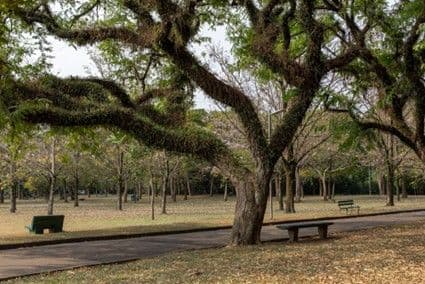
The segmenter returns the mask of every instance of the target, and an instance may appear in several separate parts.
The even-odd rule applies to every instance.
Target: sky
[[[75,48],[63,41],[61,41],[51,38],[52,49],[52,58],[51,60],[53,73],[61,77],[96,75],[97,71],[95,66],[91,59],[87,48],[81,47]],[[221,47],[226,53],[230,52],[230,44],[226,37],[224,27],[220,27],[215,30],[204,29],[202,32],[202,36],[207,36],[211,38],[211,41],[210,45]],[[215,103],[210,99],[206,97],[201,91],[195,93],[195,108],[212,109],[216,109]],[[195,52],[199,57],[202,51],[208,50],[208,46],[204,44],[193,47]]]

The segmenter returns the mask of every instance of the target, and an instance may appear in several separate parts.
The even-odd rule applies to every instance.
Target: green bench
[[[37,234],[43,234],[45,229],[48,229],[50,233],[55,233],[62,232],[63,230],[64,215],[49,215],[45,216],[35,216],[33,217],[31,225],[25,227],[29,230],[29,232]]]
[[[353,200],[342,200],[338,201],[339,210],[345,210],[348,215],[348,213],[349,208],[352,212],[353,209],[357,209],[357,214],[359,214],[360,206],[355,204]]]
[[[287,224],[279,225],[275,226],[279,229],[288,231],[289,239],[292,243],[298,241],[298,233],[300,228],[317,227],[318,229],[319,236],[322,240],[327,238],[328,226],[329,226],[335,223],[331,222],[328,222],[325,221],[321,222],[303,222]]]

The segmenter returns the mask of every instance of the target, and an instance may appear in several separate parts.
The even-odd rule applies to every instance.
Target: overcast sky
[[[79,47],[76,49],[70,46],[65,42],[52,39],[52,44],[53,50],[52,54],[53,58],[51,62],[53,65],[53,73],[61,77],[74,76],[85,76],[89,74],[96,74],[96,68],[89,56],[87,48],[83,48]],[[202,36],[209,36],[211,39],[211,45],[220,47],[227,52],[230,52],[230,45],[226,38],[224,28],[218,28],[216,31],[206,30],[202,32]],[[195,96],[195,107],[200,108],[211,109],[215,108],[214,103],[199,92]],[[199,54],[203,51],[208,51],[208,45],[203,45],[196,48],[196,53]]]

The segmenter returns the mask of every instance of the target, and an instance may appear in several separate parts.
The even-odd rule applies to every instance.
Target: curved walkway
[[[185,250],[218,247],[226,245],[230,234],[230,229],[223,230],[145,237],[117,240],[83,242],[14,249],[0,251],[0,281],[16,277],[93,265],[121,262],[160,255],[166,253]],[[358,230],[390,225],[405,224],[425,219],[425,211],[394,214],[332,220],[335,224],[328,229],[330,233]],[[281,240],[288,237],[286,232],[280,230],[273,226],[264,226],[261,238],[265,241]],[[317,228],[300,230],[300,237],[317,235]]]

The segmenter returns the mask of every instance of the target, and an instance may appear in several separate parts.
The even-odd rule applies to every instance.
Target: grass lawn
[[[23,242],[89,236],[119,234],[154,232],[195,228],[203,228],[224,225],[231,225],[234,211],[235,198],[231,198],[226,202],[222,201],[222,196],[194,196],[185,201],[180,199],[174,204],[170,199],[167,207],[168,215],[160,214],[160,201],[157,197],[156,212],[156,220],[150,220],[150,206],[146,197],[139,203],[130,202],[124,205],[124,211],[115,210],[116,201],[114,197],[93,197],[89,198],[85,196],[85,200],[80,202],[80,207],[74,208],[72,203],[55,202],[55,214],[65,214],[64,233],[55,234],[35,235],[30,234],[23,228],[30,223],[33,215],[45,215],[47,210],[46,202],[44,200],[18,201],[18,212],[11,215],[8,210],[9,204],[0,204],[0,244],[16,243]],[[345,215],[345,212],[339,211],[337,204],[332,202],[324,202],[318,197],[306,197],[302,202],[296,204],[296,214],[286,214],[278,209],[277,200],[274,205],[274,221]],[[411,196],[407,199],[396,203],[395,207],[385,207],[385,197],[373,196],[337,196],[336,199],[354,199],[361,207],[361,213],[383,212],[393,210],[414,209],[425,208],[425,196]],[[267,210],[265,221],[270,221],[270,214]]]
[[[414,224],[335,234],[328,240],[309,239],[296,243],[269,243],[264,245],[241,248],[229,248],[188,251],[121,264],[97,266],[13,280],[8,283],[416,283],[425,283],[425,221],[419,221]]]

